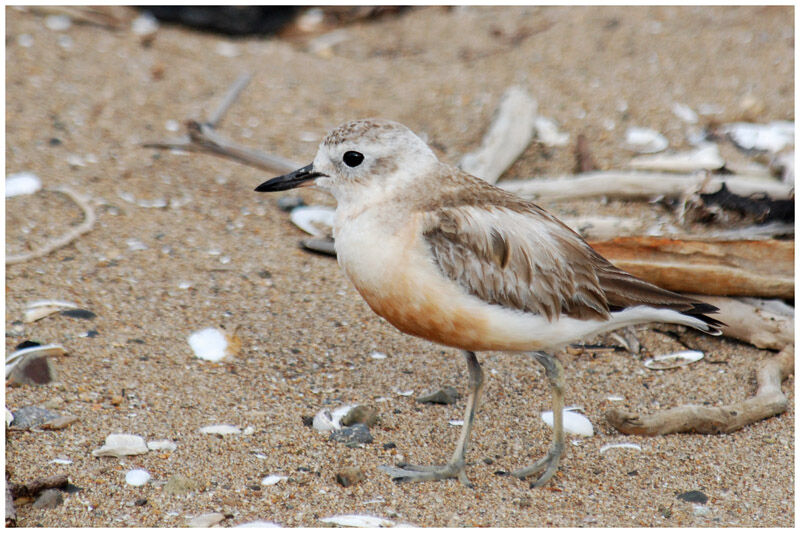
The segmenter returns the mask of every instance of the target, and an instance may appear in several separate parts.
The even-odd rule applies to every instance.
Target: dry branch
[[[34,480],[25,484],[10,483],[10,491],[13,498],[30,497],[34,497],[43,490],[55,488],[65,488],[68,484],[69,480],[67,475],[60,474],[45,478]]]
[[[778,350],[794,342],[794,317],[783,314],[777,314],[741,301],[737,299],[720,297],[698,296],[702,300],[718,307],[720,311],[713,316],[726,324],[722,327],[723,335],[754,345],[759,348]]]
[[[498,186],[522,196],[534,199],[561,200],[571,200],[603,196],[620,199],[647,199],[661,196],[678,198],[700,189],[706,182],[706,174],[686,175],[669,173],[622,171],[599,171],[590,173],[552,178],[500,182]],[[763,192],[773,199],[788,199],[793,197],[793,186],[776,181],[744,176],[712,176],[703,189],[708,192],[718,191],[724,181],[728,190],[742,196]]]
[[[713,295],[794,298],[794,242],[789,240],[745,241],[720,241],[680,240],[657,237],[621,237],[608,241],[589,243],[593,248],[617,266],[641,278],[668,289],[683,292]]]
[[[781,381],[794,372],[794,345],[789,345],[778,354],[760,362],[757,369],[758,390],[755,396],[734,404],[718,407],[707,407],[696,405],[687,405],[681,406],[650,415],[641,415],[616,408],[609,409],[606,413],[606,417],[610,424],[622,433],[652,436],[683,432],[693,432],[707,434],[730,433],[750,424],[784,412],[787,408],[788,400],[781,390]]]
[[[25,253],[6,256],[6,264],[14,264],[24,262],[36,258],[45,256],[54,251],[68,244],[81,235],[88,232],[93,228],[95,221],[95,215],[93,209],[83,197],[66,186],[63,186],[52,190],[64,194],[74,201],[84,212],[84,221],[79,225],[71,229],[61,236],[44,245],[40,249]]]

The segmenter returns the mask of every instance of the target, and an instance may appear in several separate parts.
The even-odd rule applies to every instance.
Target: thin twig
[[[66,232],[65,234],[49,242],[37,250],[16,255],[11,255],[7,256],[5,261],[7,265],[21,263],[36,258],[43,257],[60,248],[65,246],[83,234],[91,230],[95,223],[95,215],[93,209],[85,199],[80,195],[67,186],[62,186],[52,190],[66,195],[80,207],[84,214],[84,221],[79,225]]]
[[[778,355],[761,361],[756,372],[758,390],[754,397],[729,405],[718,407],[708,407],[697,405],[684,405],[650,415],[641,415],[614,408],[606,411],[606,417],[610,424],[622,433],[652,436],[683,432],[693,432],[707,434],[731,433],[745,426],[775,415],[782,413],[787,409],[788,401],[781,389],[781,381],[794,372],[794,344],[785,347]]]
[[[242,91],[248,84],[252,77],[250,73],[242,73],[237,79],[228,91],[220,104],[215,111],[211,114],[206,122],[211,128],[215,128],[229,108],[236,100]]]

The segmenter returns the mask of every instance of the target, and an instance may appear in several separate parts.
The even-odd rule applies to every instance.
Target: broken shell
[[[571,410],[571,408],[565,408],[563,412],[563,419],[564,431],[570,433],[578,435],[590,437],[594,435],[593,426],[590,420],[585,416]],[[541,413],[542,420],[549,426],[553,427],[553,411],[545,411]]]
[[[319,206],[301,206],[292,210],[290,214],[290,220],[298,227],[304,231],[316,237],[325,237],[331,235],[334,222],[335,209],[329,207]]]
[[[63,309],[77,309],[80,307],[76,304],[71,302],[58,300],[38,300],[28,304],[23,317],[23,322],[28,323],[34,322],[59,311]]]
[[[71,459],[63,458],[56,458],[49,461],[50,464],[67,465],[73,464],[73,462]]]
[[[170,440],[166,439],[164,440],[149,441],[147,444],[148,449],[152,451],[163,450],[169,451],[173,451],[177,448],[177,444]]]
[[[35,174],[31,172],[19,172],[7,176],[5,184],[5,197],[7,198],[16,196],[32,194],[40,190],[42,186],[40,178]]]
[[[140,469],[134,469],[126,473],[125,479],[127,484],[134,486],[143,486],[150,480],[151,476],[146,470]]]
[[[199,429],[200,432],[206,434],[216,434],[220,435],[237,434],[241,433],[241,431],[238,427],[226,424],[219,424],[217,425],[211,425],[203,427]]]
[[[61,345],[55,344],[49,344],[47,345],[33,346],[14,351],[6,359],[6,378],[8,379],[15,367],[24,359],[32,357],[46,357],[65,354],[66,350]]]
[[[774,121],[767,124],[759,124],[743,122],[733,123],[724,125],[721,129],[734,143],[738,147],[743,150],[755,150],[773,152],[778,152],[786,146],[794,144],[794,123],[787,121]]]
[[[139,455],[149,452],[144,440],[141,436],[129,434],[111,434],[106,437],[104,446],[92,452],[92,456],[99,457],[104,456],[121,457],[131,455]]]
[[[661,355],[645,360],[644,366],[652,370],[661,370],[675,368],[685,366],[703,359],[704,355],[701,351],[687,350],[668,354]]]
[[[662,151],[668,147],[669,143],[663,135],[656,131],[648,128],[631,127],[627,129],[625,143],[629,149],[641,153],[654,153]]]
[[[274,522],[259,520],[251,522],[245,523],[234,526],[234,528],[282,528],[281,525]]]
[[[274,485],[289,478],[286,476],[274,474],[270,474],[261,480],[261,486],[269,486]]]
[[[191,333],[188,338],[188,342],[196,357],[204,360],[213,361],[218,361],[229,354],[229,340],[227,335],[221,331],[215,328],[208,328]]]
[[[321,409],[315,416],[311,425],[318,431],[323,432],[328,432],[333,431],[342,427],[341,420],[349,411],[358,406],[355,404],[350,404],[338,408],[331,412],[329,409]]]
[[[385,527],[392,527],[394,522],[384,518],[367,515],[339,515],[320,519],[321,522],[337,525],[344,527],[366,527],[370,528]]]
[[[631,443],[618,443],[614,444],[609,444],[605,445],[600,448],[599,453],[601,454],[611,449],[618,448],[631,449],[641,451],[641,446]]]
[[[197,528],[209,528],[225,519],[225,515],[221,513],[206,513],[197,516],[187,521],[187,526]]]

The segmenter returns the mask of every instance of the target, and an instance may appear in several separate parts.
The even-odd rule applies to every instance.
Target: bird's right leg
[[[553,411],[553,425],[554,435],[552,444],[547,454],[533,465],[513,472],[514,476],[522,479],[530,475],[543,472],[538,478],[531,483],[531,487],[539,487],[545,484],[557,471],[560,459],[564,451],[565,445],[563,422],[564,396],[564,385],[563,369],[557,358],[542,352],[534,352],[533,356],[544,366],[551,388]]]
[[[451,459],[446,465],[425,466],[409,465],[405,464],[399,467],[389,466],[382,466],[378,469],[392,476],[393,480],[399,482],[408,482],[457,478],[464,485],[472,487],[471,483],[466,476],[465,469],[465,456],[478,403],[483,384],[483,373],[479,363],[474,353],[469,351],[464,351],[468,365],[469,375],[469,396],[466,409],[464,423],[458,443]]]

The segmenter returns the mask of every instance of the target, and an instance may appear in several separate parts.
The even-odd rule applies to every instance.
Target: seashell
[[[219,424],[215,425],[211,425],[200,428],[199,430],[201,433],[208,434],[226,435],[233,434],[240,434],[242,430],[237,427],[227,424]]]
[[[204,360],[213,361],[218,361],[230,354],[230,345],[228,336],[221,331],[215,328],[208,328],[191,333],[188,338],[188,342],[196,357]]]
[[[140,469],[135,469],[127,472],[125,478],[127,484],[134,486],[143,486],[150,480],[151,476],[146,470]]]
[[[635,127],[631,127],[627,129],[625,143],[630,150],[642,153],[654,153],[662,151],[667,148],[669,144],[667,140],[663,135],[656,131],[648,128]]]
[[[686,350],[668,354],[661,355],[644,360],[644,366],[652,370],[662,370],[675,368],[685,366],[703,359],[704,355],[702,351]]]
[[[630,449],[641,451],[641,446],[631,443],[618,443],[614,444],[609,444],[605,445],[600,448],[599,453],[601,454],[611,449],[617,448]]]
[[[672,111],[678,118],[687,123],[692,124],[696,124],[698,121],[698,115],[687,105],[676,102],[672,106]]]
[[[774,153],[778,152],[786,146],[794,144],[794,123],[787,121],[774,121],[767,124],[760,124],[741,122],[722,125],[721,132],[726,133],[736,146],[743,150],[753,150],[766,151]]]
[[[283,526],[274,522],[259,520],[251,522],[245,523],[234,526],[232,527],[236,528],[282,528]]]
[[[151,441],[147,442],[147,448],[152,451],[163,450],[169,451],[173,451],[177,448],[177,444],[170,440],[166,439],[162,440]]]
[[[289,478],[286,476],[274,474],[270,474],[261,480],[261,486],[269,486],[274,485]]]
[[[329,432],[342,428],[341,420],[349,411],[357,406],[357,404],[350,404],[338,408],[331,412],[329,409],[321,409],[315,416],[312,423],[312,427],[318,431],[323,432]]]
[[[41,179],[35,174],[31,172],[18,172],[7,176],[5,184],[5,198],[17,196],[33,194],[42,188]]]
[[[329,207],[319,206],[301,206],[292,210],[290,214],[290,220],[298,227],[304,231],[316,237],[326,237],[331,235],[334,223],[335,209]]]
[[[204,528],[209,528],[225,519],[225,515],[221,513],[205,513],[192,518],[186,522],[187,527]]]
[[[376,351],[372,351],[370,355],[371,358],[377,360],[386,359],[387,355],[384,353]]]
[[[6,359],[6,378],[8,378],[15,367],[24,359],[31,357],[46,357],[66,354],[66,350],[61,345],[55,344],[49,344],[47,345],[33,346],[14,351]]]
[[[104,446],[92,452],[92,456],[99,457],[105,456],[120,457],[131,455],[139,455],[149,452],[144,440],[141,436],[129,434],[111,434],[106,437]]]
[[[67,465],[73,464],[73,461],[69,459],[65,458],[56,458],[49,461],[50,464]]]
[[[450,420],[448,423],[453,426],[463,426],[464,424],[464,420]]]
[[[578,435],[590,437],[594,435],[593,425],[589,419],[585,416],[570,410],[575,408],[565,408],[563,412],[563,417],[564,431],[570,433]],[[541,413],[542,420],[549,426],[553,427],[553,411],[545,411]]]
[[[79,309],[78,305],[72,302],[48,299],[31,302],[27,305],[23,318],[23,322],[28,323],[34,322],[59,311],[63,309]]]
[[[394,522],[384,518],[367,515],[361,515],[354,514],[350,515],[338,515],[320,519],[321,522],[346,527],[366,527],[370,528],[385,527],[390,527],[394,526]]]

